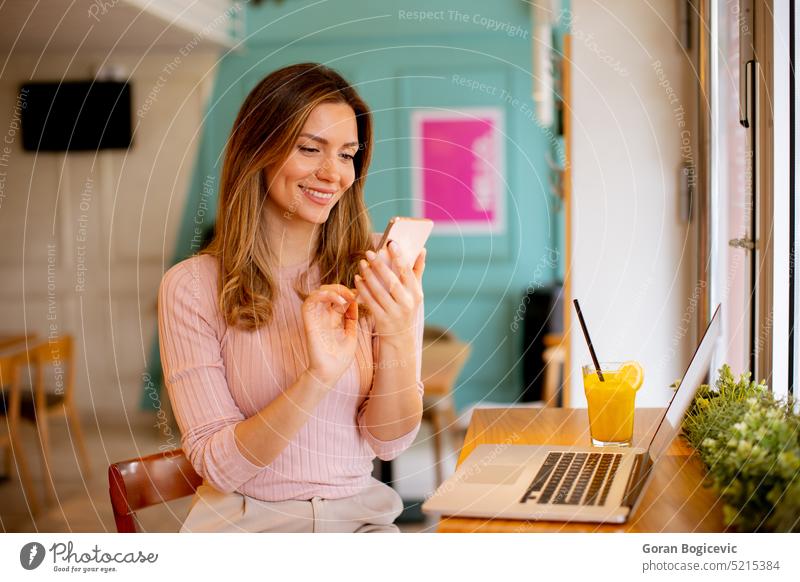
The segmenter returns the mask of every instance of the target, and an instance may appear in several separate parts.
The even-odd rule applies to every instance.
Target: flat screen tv
[[[24,104],[21,115],[22,142],[25,150],[34,151],[94,151],[102,149],[128,149],[132,142],[131,85],[125,82],[89,82],[29,83],[22,86],[20,100]]]

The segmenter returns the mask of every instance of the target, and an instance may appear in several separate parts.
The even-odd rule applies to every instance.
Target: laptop
[[[698,388],[708,375],[711,360],[720,329],[720,309],[718,305],[700,343],[647,448],[629,447],[601,447],[494,444],[477,446],[452,477],[445,481],[422,506],[424,512],[459,517],[497,518],[608,523],[624,523],[634,514],[653,475],[653,468],[679,433],[684,416],[691,404]]]

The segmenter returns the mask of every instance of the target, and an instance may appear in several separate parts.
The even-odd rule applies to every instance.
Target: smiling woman
[[[274,265],[293,265],[314,254],[317,260],[323,284],[341,284],[352,288],[358,260],[370,247],[370,228],[363,193],[366,170],[370,162],[372,138],[372,120],[368,107],[352,88],[334,71],[316,64],[299,64],[276,71],[261,81],[249,94],[239,112],[230,137],[221,179],[219,209],[217,234],[206,252],[221,259],[223,287],[220,302],[228,324],[254,329],[270,319],[274,290],[271,275]],[[333,196],[326,202],[310,190]]]
[[[290,219],[297,215],[310,224],[324,224],[333,208],[347,189],[351,187],[355,179],[354,158],[358,151],[357,126],[353,110],[347,103],[323,103],[316,107],[309,116],[304,126],[305,131],[298,136],[297,145],[284,163],[273,172],[265,170],[270,197],[266,200],[268,212],[283,211],[282,219]]]
[[[377,238],[371,234],[362,192],[372,144],[370,109],[336,71],[308,62],[276,71],[260,82],[247,97],[237,117],[225,153],[215,237],[207,249],[167,271],[159,291],[159,333],[164,376],[182,436],[182,447],[205,483],[198,490],[182,531],[398,531],[393,522],[403,508],[395,491],[371,477],[373,458],[392,459],[409,446],[417,433],[422,413],[421,355],[423,314],[421,281],[425,250],[408,266],[392,248],[393,269],[389,268],[385,250],[375,253]]]

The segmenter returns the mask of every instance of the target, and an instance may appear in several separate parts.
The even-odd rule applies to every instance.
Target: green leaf
[[[725,523],[744,531],[800,531],[800,421],[790,403],[775,399],[765,382],[750,381],[750,373],[741,374],[737,380],[727,364],[721,367],[713,387],[701,385],[683,423],[683,436],[696,450],[708,469],[707,481],[723,499]]]

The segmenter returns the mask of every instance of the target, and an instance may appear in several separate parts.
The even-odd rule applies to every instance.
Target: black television
[[[59,83],[39,82],[23,84],[20,91],[20,101],[23,105],[21,113],[21,126],[23,149],[30,151],[94,151],[104,149],[128,149],[132,144],[131,85],[126,82],[72,81]]]

